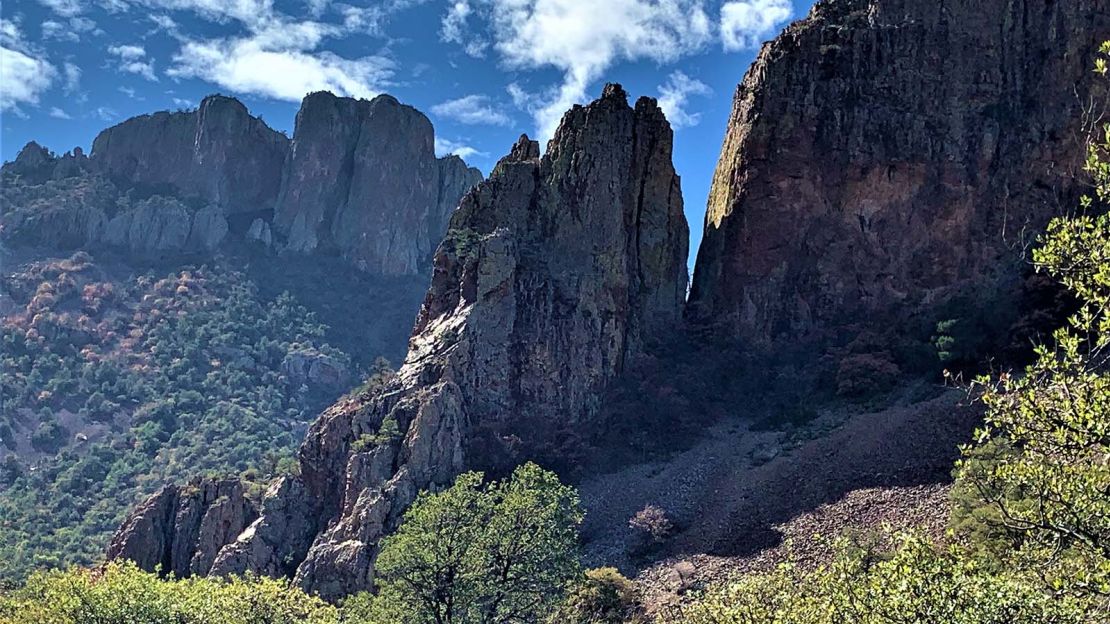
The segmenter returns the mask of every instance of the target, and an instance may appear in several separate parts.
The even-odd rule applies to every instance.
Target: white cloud
[[[468,0],[456,0],[450,7],[442,19],[441,24],[440,37],[442,41],[449,43],[455,43],[462,46],[466,54],[476,58],[483,57],[490,44],[485,38],[474,36],[468,36],[467,29],[467,20],[474,11]]]
[[[354,59],[343,58],[329,51],[311,52],[317,42],[301,34],[286,32],[251,37],[187,42],[174,57],[174,66],[166,72],[173,77],[203,79],[235,92],[255,94],[284,100],[299,101],[310,91],[328,90],[339,95],[366,98],[377,95],[393,74],[393,62],[385,57],[371,56]]]
[[[58,71],[48,62],[27,45],[17,24],[9,20],[0,19],[0,65],[3,69],[3,88],[0,88],[0,111],[7,111],[17,115],[23,115],[19,105],[37,105],[41,94],[51,87]]]
[[[495,125],[508,126],[512,124],[512,120],[504,112],[494,109],[488,96],[484,95],[469,95],[464,97],[443,102],[432,107],[431,111],[436,115],[454,120],[464,124],[477,125]]]
[[[49,112],[49,116],[53,118],[68,120],[72,119],[72,116],[71,116],[63,110],[57,107],[52,107]]]
[[[185,99],[183,98],[173,97],[172,100],[175,105],[180,109],[193,109],[197,107],[196,103],[191,100]]]
[[[118,113],[114,109],[104,106],[96,108],[95,113],[97,117],[104,121],[113,121],[118,117]]]
[[[41,23],[42,39],[55,39],[61,41],[76,42],[80,42],[80,37],[77,32],[69,28],[63,23],[53,20],[47,20]]]
[[[152,61],[146,57],[146,52],[143,47],[136,45],[121,45],[119,46],[110,46],[107,52],[119,58],[120,62],[118,69],[123,72],[137,74],[151,81],[157,81]]]
[[[681,71],[676,70],[670,74],[666,82],[659,86],[658,104],[665,114],[672,127],[676,129],[698,125],[700,121],[700,113],[687,113],[686,106],[691,95],[709,95],[713,92],[707,85],[698,80],[691,78]]]
[[[124,61],[132,61],[145,57],[146,53],[143,47],[136,45],[120,45],[118,46],[109,46],[108,52]]]
[[[76,93],[80,87],[81,69],[76,65],[70,62],[66,62],[63,67],[64,75],[63,91],[67,94]]]
[[[130,98],[134,99],[137,93],[135,89],[123,86],[118,87],[118,91],[126,95]]]
[[[493,44],[507,70],[553,68],[563,72],[562,84],[543,93],[544,102],[531,110],[542,139],[551,137],[565,110],[586,99],[588,90],[614,63],[622,61],[650,60],[660,63],[671,62],[703,48],[710,41],[713,28],[704,8],[705,0],[608,0],[604,2],[583,2],[579,0],[474,0],[466,5],[486,20]],[[452,17],[460,12],[456,2],[444,19],[443,37],[465,42],[464,22]]]
[[[39,0],[40,4],[50,9],[55,13],[63,17],[73,17],[79,14],[84,10],[80,0]]]
[[[452,154],[459,156],[460,158],[467,159],[473,156],[488,157],[488,153],[479,151],[471,146],[438,137],[434,140],[436,155],[440,157]]]
[[[720,19],[721,38],[724,48],[729,51],[735,51],[759,47],[763,40],[772,35],[779,26],[792,16],[792,6],[790,0],[744,0],[726,2],[721,6]]]
[[[52,19],[43,21],[41,25],[43,39],[55,39],[60,41],[79,42],[81,33],[93,32],[98,35],[103,33],[96,28],[96,22],[88,18],[82,17],[71,17],[63,22]]]

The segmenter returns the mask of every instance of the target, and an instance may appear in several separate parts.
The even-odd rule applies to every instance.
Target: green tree
[[[1094,194],[1083,199],[1080,212],[1074,216],[1053,220],[1043,238],[1043,245],[1034,252],[1035,267],[1057,279],[1079,299],[1082,308],[1054,335],[1052,344],[1038,347],[1036,361],[1021,374],[979,379],[987,419],[960,466],[958,476],[992,511],[978,514],[983,521],[996,523],[1017,540],[1020,558],[1050,575],[1055,590],[1110,596],[1110,373],[1107,347],[1110,343],[1110,217],[1103,210],[1110,202],[1110,124],[1106,124],[1091,143],[1086,168],[1094,181]],[[1105,76],[1110,49],[1110,43],[1103,45],[1097,71]]]
[[[423,493],[406,514],[398,532],[384,540],[377,564],[379,595],[367,606],[367,617],[376,622],[400,622],[448,624],[499,624],[538,622],[560,601],[571,581],[579,574],[577,529],[583,517],[575,490],[560,483],[555,475],[530,463],[516,469],[509,480],[485,484],[481,473],[472,472],[461,475],[453,486],[437,494]]]

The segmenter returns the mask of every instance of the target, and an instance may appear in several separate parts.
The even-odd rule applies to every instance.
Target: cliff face
[[[286,239],[290,251],[309,252],[321,247],[343,254],[365,270],[386,275],[416,274],[424,268],[444,230],[446,219],[464,192],[482,178],[478,171],[464,166],[455,156],[440,161],[435,158],[433,126],[423,114],[385,94],[369,101],[340,98],[323,91],[307,96],[298,114],[293,144],[274,220],[275,230]]]
[[[185,196],[199,198],[219,206],[228,214],[272,210],[281,181],[282,165],[289,150],[289,140],[249,113],[243,104],[231,97],[208,96],[194,112],[160,112],[133,118],[101,132],[93,142],[92,158],[98,169],[113,179],[125,181],[129,185],[168,187]]]
[[[766,344],[781,335],[818,336],[857,322],[879,327],[906,314],[926,310],[959,292],[997,288],[1000,274],[1017,275],[1023,244],[1047,218],[1075,205],[1074,175],[1083,156],[1083,119],[1092,84],[1091,57],[1099,42],[1110,37],[1110,14],[1100,0],[961,0],[940,3],[909,0],[824,0],[803,20],[766,45],[738,88],[707,209],[705,237],[698,254],[689,309],[691,319],[718,325],[726,334]]]
[[[301,475],[279,481],[266,496],[260,518],[217,554],[211,574],[255,572],[293,576],[301,586],[331,598],[371,586],[378,541],[397,525],[401,515],[421,489],[448,484],[460,471],[474,467],[500,469],[547,448],[559,433],[597,425],[600,393],[642,347],[646,334],[679,321],[686,285],[687,226],[683,214],[679,181],[671,163],[672,131],[654,101],[643,97],[632,109],[621,87],[609,85],[599,101],[569,111],[543,157],[536,142],[523,137],[487,180],[469,193],[451,219],[447,237],[435,253],[433,280],[411,338],[408,358],[393,383],[381,393],[348,399],[327,410],[310,430],[300,452]],[[152,513],[140,508],[118,535],[113,556],[128,556],[129,543],[148,539],[149,532],[126,530]]]
[[[432,123],[421,113],[384,94],[368,102],[319,92],[306,97],[299,112],[293,141],[270,129],[234,98],[207,96],[196,111],[152,114],[133,118],[99,133],[90,158],[77,149],[58,158],[34,142],[2,169],[8,181],[2,193],[0,232],[6,239],[63,247],[107,245],[144,253],[210,252],[226,240],[258,243],[282,253],[319,253],[343,256],[359,269],[376,275],[413,276],[427,273],[432,253],[462,195],[483,177],[455,156],[436,159]]]

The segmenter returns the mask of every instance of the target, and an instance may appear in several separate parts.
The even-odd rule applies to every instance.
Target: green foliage
[[[957,476],[966,488],[973,488],[985,510],[966,505],[962,519],[973,516],[992,529],[979,529],[978,538],[986,531],[1010,537],[1016,543],[1015,561],[1041,569],[1057,590],[1085,594],[1110,595],[1110,378],[1106,348],[1110,345],[1110,216],[1085,214],[1053,220],[1034,255],[1036,268],[1058,280],[1080,299],[1081,308],[1054,336],[1053,344],[1038,346],[1036,361],[1021,374],[978,379],[987,410],[986,423],[966,451]],[[1110,199],[1110,128],[1108,124],[1091,144],[1087,170],[1095,182],[1095,195],[1082,201],[1086,212]]]
[[[182,480],[198,473],[240,473],[256,467],[262,480],[289,470],[302,427],[346,388],[308,388],[287,378],[283,365],[289,354],[315,353],[349,367],[349,357],[324,341],[326,328],[288,294],[267,301],[238,273],[206,266],[157,278],[151,274],[107,283],[85,253],[47,267],[42,274],[27,273],[25,284],[10,276],[6,289],[29,292],[28,315],[8,317],[0,328],[1,455],[12,449],[0,479],[0,578],[20,579],[33,568],[95,563],[126,510],[165,482]],[[68,432],[59,421],[77,429]]]
[[[637,624],[644,621],[633,583],[613,567],[604,567],[587,570],[583,578],[572,587],[563,603],[547,618],[548,624]]]
[[[219,580],[200,578],[177,581],[160,580],[157,575],[138,570],[133,564],[113,562],[98,570],[71,569],[66,571],[39,572],[33,575],[22,589],[0,594],[0,622],[56,624],[338,624],[338,611],[317,598],[306,595],[288,582],[262,578]]]
[[[378,446],[389,444],[401,438],[403,434],[395,417],[391,416],[387,416],[382,422],[378,431],[376,434],[362,434],[352,445],[352,451],[357,453],[366,451]]]
[[[839,543],[833,563],[808,573],[792,563],[783,564],[771,573],[747,575],[740,581],[713,592],[691,606],[670,615],[669,622],[691,624],[889,624],[893,623],[950,624],[1077,624],[1090,622],[1090,603],[1080,598],[1053,596],[1042,589],[1036,575],[1020,573],[999,574],[985,571],[958,549],[938,549],[922,538],[904,535],[894,552],[885,558]]]
[[[399,530],[384,541],[377,562],[379,595],[361,606],[369,620],[380,624],[419,623],[490,624],[537,621],[560,601],[569,583],[579,575],[577,529],[583,517],[574,489],[561,484],[555,475],[531,463],[517,468],[509,480],[486,484],[481,473],[462,474],[453,486],[437,494],[423,493],[408,511]]]

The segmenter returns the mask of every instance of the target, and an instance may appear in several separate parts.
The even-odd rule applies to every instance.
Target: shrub
[[[642,609],[639,603],[633,583],[614,568],[609,567],[586,570],[584,578],[575,584],[562,604],[548,619],[549,624],[619,624],[643,622]]]
[[[663,509],[654,505],[647,505],[630,519],[628,524],[636,536],[638,548],[649,548],[663,543],[671,536],[675,526]]]

